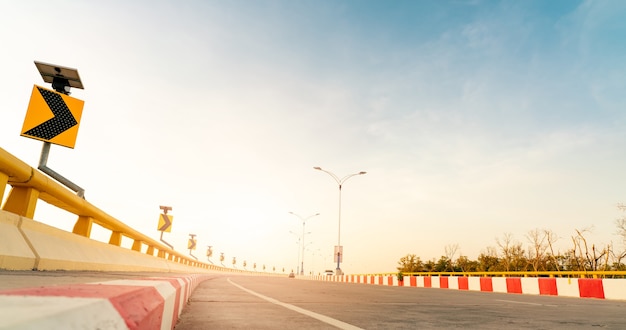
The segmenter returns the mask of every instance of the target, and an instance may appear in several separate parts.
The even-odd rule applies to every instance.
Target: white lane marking
[[[227,281],[240,289],[258,297],[272,303],[294,311],[305,315],[336,327],[341,329],[352,330],[363,330],[363,329],[347,323],[334,319],[330,317],[307,310],[290,304],[284,303],[275,299],[271,298],[255,292],[239,285],[233,282],[228,277]]]
[[[522,302],[509,300],[498,300],[496,299],[495,301],[513,303],[522,304],[538,306],[544,306],[557,307],[557,305],[553,305],[537,303]]]

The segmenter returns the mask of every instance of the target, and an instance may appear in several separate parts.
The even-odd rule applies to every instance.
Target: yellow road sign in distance
[[[188,249],[192,250],[196,250],[197,240],[198,239],[193,238],[188,240]]]
[[[64,94],[35,85],[32,92],[31,97],[21,132],[21,136],[27,137],[71,148],[74,148],[78,132],[84,104],[84,101],[69,96]]]
[[[164,232],[171,232],[171,229],[173,221],[173,217],[172,215],[160,214],[157,231],[158,230]]]

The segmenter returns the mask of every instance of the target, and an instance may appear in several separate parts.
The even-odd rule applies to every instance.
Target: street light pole
[[[296,274],[298,274],[300,273],[299,269],[300,265],[300,243],[301,237],[299,237],[297,236],[300,236],[292,231],[290,231],[288,232],[299,238],[297,240],[297,255]]]
[[[340,263],[342,259],[342,249],[340,241],[341,235],[341,197],[342,185],[350,178],[357,175],[363,175],[367,173],[364,171],[347,175],[340,179],[338,176],[331,172],[323,169],[320,167],[312,167],[316,170],[320,170],[328,174],[337,182],[339,190],[339,195],[338,218],[338,239],[337,250],[334,254],[337,259],[337,264],[336,275],[343,275],[340,267]]]
[[[305,237],[305,228],[306,220],[315,216],[321,215],[319,214],[321,213],[317,213],[304,218],[299,215],[295,213],[290,211],[289,213],[292,214],[296,216],[302,220],[303,225],[302,234],[302,238],[301,242],[302,246],[302,253],[300,261],[301,261],[300,270],[300,275],[304,275],[303,261],[304,257]]]

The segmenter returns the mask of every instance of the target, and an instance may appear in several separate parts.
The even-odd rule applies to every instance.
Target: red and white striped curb
[[[43,287],[0,291],[0,329],[169,329],[173,329],[190,295],[200,282],[211,277],[210,275],[187,275],[168,277],[153,277],[125,280],[118,280],[96,283]]]
[[[424,276],[404,276],[402,281],[398,281],[397,276],[352,275],[332,276],[321,276],[312,277],[316,280],[351,283],[357,283],[392,286],[398,286],[476,291],[521,294],[527,294],[602,299],[619,300],[626,300],[626,279],[567,278],[525,277],[498,277]]]

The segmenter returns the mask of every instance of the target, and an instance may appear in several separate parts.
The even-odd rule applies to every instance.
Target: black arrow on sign
[[[50,140],[69,129],[78,124],[78,123],[62,98],[60,94],[55,93],[39,87],[37,88],[50,109],[53,113],[54,117],[24,133],[24,135],[28,135],[46,140]]]
[[[163,214],[161,214],[161,218],[162,217],[164,221],[164,225],[157,229],[160,231],[164,231],[172,224],[167,215]]]

